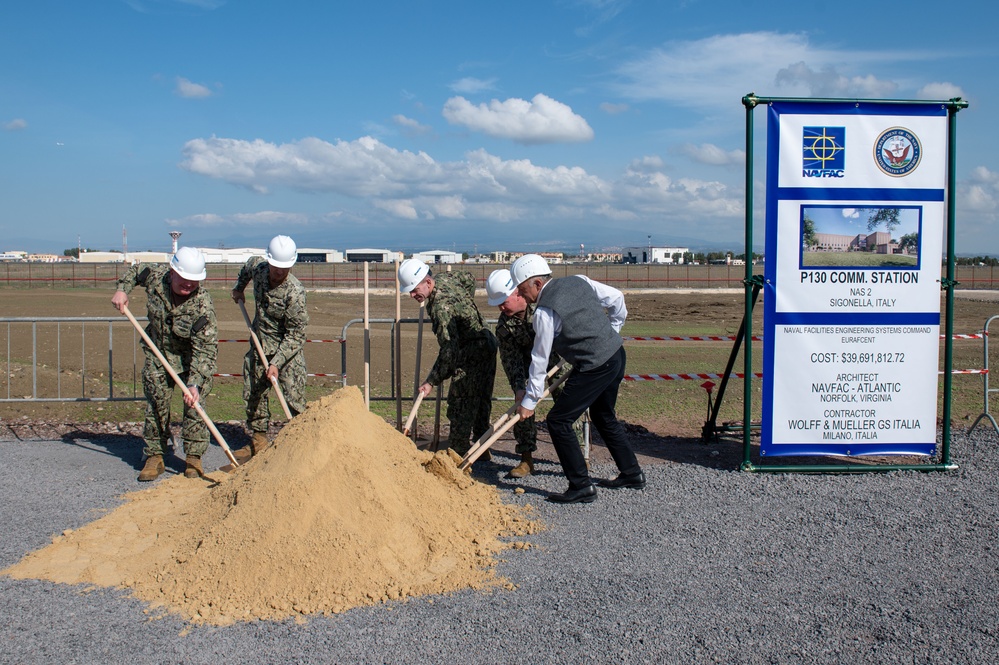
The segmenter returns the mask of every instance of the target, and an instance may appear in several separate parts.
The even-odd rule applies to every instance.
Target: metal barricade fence
[[[6,351],[4,366],[4,379],[0,393],[0,402],[88,402],[137,401],[145,399],[138,387],[139,377],[138,363],[140,357],[138,336],[128,320],[116,317],[0,317],[0,330],[7,336],[1,342]],[[130,346],[116,354],[114,328],[122,326],[129,332]],[[96,341],[103,337],[99,329],[107,327],[107,347],[88,340],[88,327],[92,332],[97,327]],[[79,392],[64,386],[64,377],[79,375]],[[131,375],[130,391],[127,381],[120,381],[116,395],[116,373],[119,377]],[[106,385],[107,395],[98,394]],[[78,341],[74,334],[79,329]],[[106,352],[106,364],[102,363]]]
[[[969,431],[969,436],[972,434],[978,425],[983,419],[987,419],[991,424],[997,433],[999,433],[999,426],[990,411],[990,396],[992,393],[999,392],[999,389],[990,387],[989,360],[989,329],[993,320],[999,318],[999,315],[988,318],[984,326],[982,335],[983,341],[983,400],[984,404],[983,411],[976,419]]]

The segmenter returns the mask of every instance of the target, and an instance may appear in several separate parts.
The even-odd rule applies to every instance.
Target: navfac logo
[[[845,127],[814,127],[804,126],[803,131],[803,153],[802,176],[808,178],[844,178],[845,158]]]
[[[910,131],[901,127],[893,127],[881,133],[875,143],[874,150],[874,160],[883,173],[893,177],[902,177],[912,172],[918,165],[921,158],[921,148],[918,138]]]

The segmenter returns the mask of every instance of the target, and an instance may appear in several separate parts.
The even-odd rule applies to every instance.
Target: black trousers
[[[573,370],[566,382],[563,391],[546,418],[547,427],[560,463],[572,489],[578,489],[588,486],[591,482],[584,457],[572,428],[573,423],[589,408],[591,421],[603,439],[620,472],[626,475],[638,474],[641,470],[631,446],[624,427],[617,419],[615,411],[619,388],[624,375],[626,358],[623,345],[607,362],[600,366],[586,371]]]

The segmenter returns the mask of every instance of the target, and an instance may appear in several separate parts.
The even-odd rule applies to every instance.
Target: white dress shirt
[[[533,323],[536,336],[534,343],[525,397],[520,406],[530,410],[535,410],[545,389],[545,383],[550,355],[554,338],[561,333],[562,323],[557,313],[547,307],[539,306],[535,310]],[[615,332],[620,333],[627,317],[627,309],[622,291],[582,275],[572,276],[584,280],[591,286],[601,305],[605,309]],[[543,285],[538,297],[547,285],[550,281]]]

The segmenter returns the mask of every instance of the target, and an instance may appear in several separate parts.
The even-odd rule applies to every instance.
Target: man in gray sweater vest
[[[601,487],[642,489],[646,482],[623,426],[617,419],[615,410],[619,387],[624,375],[626,356],[619,332],[627,316],[623,294],[618,290],[579,274],[551,280],[551,270],[542,256],[528,254],[516,260],[511,267],[511,273],[521,295],[530,303],[538,303],[533,320],[536,334],[526,394],[518,408],[520,418],[531,418],[543,391],[548,358],[552,349],[573,365],[574,369],[564,385],[563,393],[546,418],[549,434],[569,484],[566,493],[549,495],[548,500],[559,503],[587,503],[596,499],[596,491],[589,476],[585,460],[572,430],[572,423],[589,407],[592,422],[603,439],[619,470],[618,478],[600,481]]]

